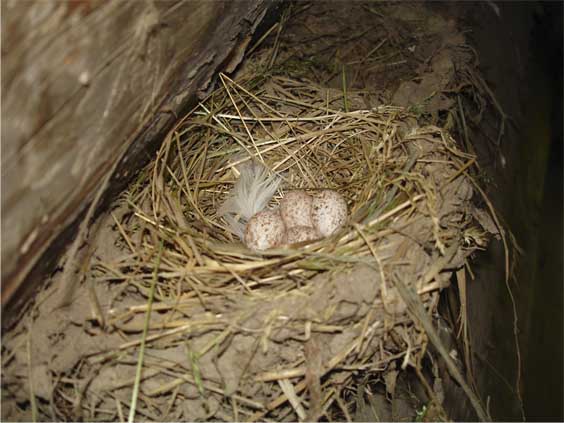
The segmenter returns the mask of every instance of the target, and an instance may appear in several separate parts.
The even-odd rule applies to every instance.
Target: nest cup
[[[222,86],[179,122],[170,133],[156,157],[124,199],[129,211],[122,221],[123,245],[134,251],[127,265],[99,266],[103,272],[129,273],[146,297],[152,273],[157,275],[156,297],[161,315],[150,327],[150,333],[158,334],[161,349],[176,348],[179,340],[190,339],[191,348],[196,352],[203,389],[218,397],[236,395],[251,419],[259,419],[270,413],[305,418],[303,407],[280,400],[311,387],[311,378],[306,383],[305,374],[313,374],[325,392],[355,383],[355,371],[383,372],[391,362],[399,360],[407,366],[417,362],[425,353],[427,342],[424,332],[413,322],[395,286],[399,281],[417,294],[429,315],[437,308],[439,290],[448,285],[451,273],[442,270],[462,266],[467,256],[485,244],[485,232],[472,220],[472,182],[466,171],[475,158],[458,150],[453,139],[442,129],[430,126],[419,127],[415,116],[396,106],[364,111],[362,97],[350,92],[345,113],[341,92],[283,78],[250,79],[237,83],[222,75]],[[335,189],[347,200],[349,212],[348,224],[327,238],[291,248],[278,248],[257,253],[248,249],[231,233],[217,211],[238,177],[238,165],[254,159],[282,178],[282,184],[269,205],[275,208],[286,191],[298,188],[314,192],[320,189]]]

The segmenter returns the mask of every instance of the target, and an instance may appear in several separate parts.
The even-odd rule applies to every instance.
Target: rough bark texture
[[[231,71],[237,65],[256,27],[272,4],[269,0],[250,2],[171,1],[112,1],[84,0],[72,2],[2,2],[2,203],[2,305],[18,306],[52,267],[74,232],[76,224],[116,160],[120,162],[99,207],[103,207],[131,178],[135,170],[148,159],[178,116],[210,89],[212,76],[219,70]]]

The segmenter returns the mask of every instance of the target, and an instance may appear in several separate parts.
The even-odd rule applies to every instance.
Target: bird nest
[[[259,420],[264,419],[341,419],[350,412],[342,400],[358,373],[379,375],[396,368],[417,367],[427,351],[428,337],[424,322],[435,314],[441,289],[449,285],[453,270],[463,267],[469,255],[486,244],[485,232],[477,222],[473,196],[477,186],[468,173],[475,158],[461,151],[447,132],[437,126],[419,126],[417,116],[402,107],[387,107],[365,110],[361,94],[342,92],[280,77],[261,77],[237,83],[221,75],[222,86],[192,111],[173,128],[156,156],[122,200],[125,211],[116,220],[124,256],[95,265],[98,275],[133,290],[135,297],[124,295],[115,300],[108,324],[129,337],[121,351],[141,348],[136,360],[143,365],[137,408],[144,417],[175,416],[157,410],[169,410],[176,399],[182,399],[183,419]],[[250,250],[230,232],[218,209],[237,180],[239,165],[254,159],[283,180],[269,206],[274,208],[289,189],[333,189],[347,200],[349,216],[345,226],[324,239],[259,252]],[[114,358],[101,371],[99,377],[107,377],[124,363]],[[131,392],[132,384],[123,383],[118,388]]]

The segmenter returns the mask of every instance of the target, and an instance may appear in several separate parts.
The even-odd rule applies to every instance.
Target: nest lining
[[[221,415],[232,417],[223,398],[238,398],[240,412],[252,420],[266,416],[305,418],[302,402],[284,400],[307,389],[305,374],[312,371],[308,344],[314,342],[319,363],[316,373],[327,397],[320,401],[326,406],[339,396],[343,386],[352,383],[356,370],[380,373],[399,358],[405,366],[414,365],[424,356],[427,342],[424,332],[414,323],[392,282],[395,278],[417,292],[429,315],[436,311],[439,290],[448,285],[451,272],[442,270],[462,267],[467,256],[485,244],[485,233],[472,223],[472,184],[466,171],[475,158],[460,151],[451,137],[441,128],[417,125],[417,118],[404,109],[390,106],[365,111],[361,94],[349,93],[350,112],[341,112],[343,99],[339,92],[280,77],[236,83],[222,75],[222,87],[190,113],[170,133],[157,156],[123,200],[128,211],[117,225],[126,254],[111,262],[97,263],[99,279],[125,282],[136,287],[141,297],[149,297],[153,274],[157,275],[154,297],[158,302],[150,322],[147,340],[152,348],[181,356],[191,350],[192,363],[182,362],[191,379],[172,369],[160,373],[158,387],[143,392],[155,400],[181,386],[179,393],[194,403],[188,392],[195,386],[214,397]],[[332,236],[309,244],[257,253],[249,250],[228,231],[217,211],[237,177],[237,165],[247,160],[258,160],[285,181],[270,205],[274,207],[287,189],[336,189],[348,200],[350,223]],[[126,333],[140,332],[146,306],[120,306],[118,300],[109,324]],[[145,366],[158,366],[149,355]]]

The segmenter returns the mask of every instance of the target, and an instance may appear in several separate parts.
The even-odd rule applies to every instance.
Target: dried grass
[[[448,285],[452,269],[463,267],[467,256],[485,244],[485,233],[472,222],[472,182],[467,171],[476,158],[459,150],[452,138],[442,128],[418,125],[416,116],[399,107],[386,107],[364,110],[361,94],[321,88],[306,82],[276,76],[251,78],[236,83],[222,74],[222,86],[176,125],[153,161],[122,200],[127,211],[116,223],[124,253],[110,262],[98,262],[94,268],[98,280],[124,284],[143,298],[149,298],[154,271],[157,277],[152,318],[146,338],[137,338],[144,328],[140,318],[150,305],[117,303],[102,320],[128,340],[114,353],[90,357],[90,364],[103,362],[115,367],[132,350],[145,343],[155,351],[185,351],[185,357],[167,362],[145,353],[144,374],[137,406],[140,416],[166,418],[182,398],[185,418],[202,418],[201,407],[215,418],[253,420],[268,418],[333,418],[332,404],[348,420],[350,411],[342,398],[343,387],[353,384],[357,371],[380,374],[393,362],[400,360],[403,368],[418,365],[429,343],[426,332],[438,302],[438,290]],[[284,180],[272,206],[291,188],[338,190],[348,200],[350,223],[331,237],[304,245],[255,253],[233,238],[217,211],[238,176],[236,166],[250,159],[259,161]],[[419,294],[409,301],[419,305],[409,312],[403,290]],[[132,388],[133,380],[114,386],[110,391]],[[153,267],[160,244],[164,245],[158,270]],[[149,378],[160,381],[151,388],[142,388]],[[351,111],[342,111],[345,102]]]

